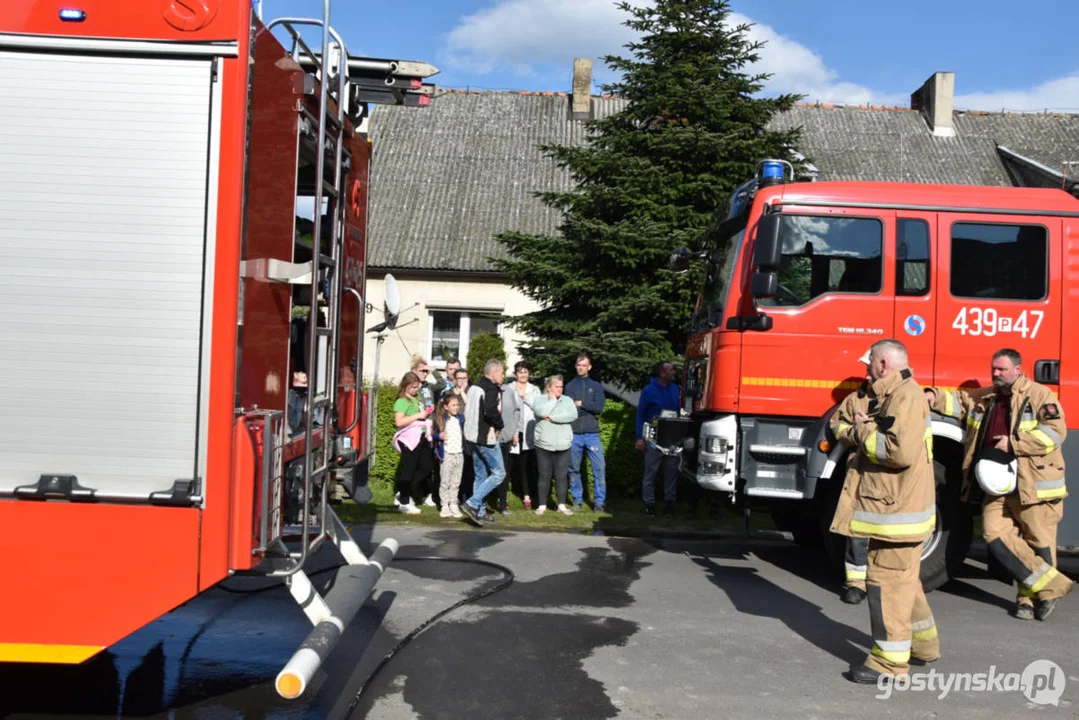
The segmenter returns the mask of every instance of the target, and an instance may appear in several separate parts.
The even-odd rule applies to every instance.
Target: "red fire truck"
[[[765,509],[800,542],[841,550],[841,541],[828,530],[843,480],[844,450],[828,432],[827,423],[840,401],[861,384],[866,372],[858,359],[876,339],[897,338],[907,346],[916,379],[924,385],[969,388],[988,384],[990,355],[1004,346],[1019,350],[1027,374],[1057,391],[1064,407],[1079,405],[1079,336],[1065,330],[1079,326],[1079,200],[1062,190],[865,182],[796,182],[793,168],[785,161],[763,161],[755,177],[738,189],[707,233],[702,251],[677,250],[671,259],[672,269],[685,270],[694,258],[708,261],[686,353],[683,417],[662,419],[651,429],[661,449],[681,456],[683,472],[704,488],[723,493],[740,509]],[[967,556],[977,507],[959,502],[961,429],[936,415],[933,424],[938,503],[936,532],[923,546],[922,581],[930,591],[947,581]],[[1069,499],[1058,539],[1061,546],[1079,546],[1079,511]],[[1079,467],[1079,444],[1071,440],[1063,446],[1067,461]]]
[[[369,421],[361,381],[368,170],[372,153],[366,129],[371,104],[427,105],[434,87],[421,80],[438,71],[424,63],[352,57],[330,22],[330,0],[321,19],[285,18],[264,23],[247,0],[171,0],[119,4],[113,0],[41,0],[0,5],[0,115],[4,137],[0,147],[0,360],[7,382],[0,448],[0,553],[10,566],[0,602],[0,662],[79,663],[231,575],[247,572],[284,578],[314,626],[311,634],[277,679],[282,696],[298,696],[397,550],[391,539],[367,556],[353,542],[331,506],[347,494],[365,503]],[[304,564],[329,540],[348,561],[325,599],[312,590]],[[321,37],[321,49],[309,47],[305,37]],[[297,222],[305,206],[313,217]]]

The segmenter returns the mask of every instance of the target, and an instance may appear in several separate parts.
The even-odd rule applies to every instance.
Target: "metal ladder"
[[[298,59],[301,48],[311,57],[315,57],[296,31],[296,25],[319,26],[322,31],[322,51],[316,67],[320,88],[311,273],[311,311],[308,318],[308,389],[306,412],[302,526],[299,552],[290,551],[281,538],[274,540],[265,556],[271,569],[261,575],[285,578],[291,594],[312,623],[313,629],[278,675],[274,685],[281,696],[292,699],[301,695],[398,551],[394,539],[387,539],[367,558],[327,501],[334,455],[335,405],[338,376],[339,314],[344,287],[340,271],[344,254],[343,159],[346,117],[349,100],[349,57],[344,41],[330,25],[330,0],[324,0],[323,19],[281,18],[266,24],[267,31],[281,25],[292,37],[291,57]],[[304,571],[305,562],[328,539],[334,543],[347,563],[339,569],[332,588],[323,598]],[[331,39],[337,54],[337,117],[328,114]],[[328,308],[325,327],[319,327],[319,305],[320,273],[326,268],[334,273],[325,297]],[[310,511],[311,490],[318,484],[321,490],[321,516],[316,539],[311,540]],[[331,254],[322,253],[322,201],[331,198]],[[327,125],[332,127],[335,150],[333,182],[325,180]],[[323,409],[321,457],[316,465],[312,446],[315,412]],[[319,366],[319,348],[325,338],[325,365]]]
[[[344,249],[344,208],[342,196],[345,123],[349,94],[348,52],[342,37],[329,25],[330,1],[324,0],[323,19],[281,17],[267,24],[268,31],[280,25],[292,38],[291,55],[296,61],[302,49],[309,57],[314,55],[297,30],[297,26],[316,26],[322,29],[322,51],[316,66],[319,83],[319,110],[315,170],[311,273],[311,308],[308,318],[308,346],[307,350],[308,390],[305,407],[305,443],[301,548],[288,554],[295,562],[288,567],[271,572],[270,576],[290,577],[300,572],[308,557],[327,539],[338,540],[333,531],[340,522],[329,508],[328,493],[332,470],[335,397],[337,387],[340,301],[342,289],[341,274],[338,269],[342,262]],[[311,492],[316,486],[321,490],[321,515],[318,538],[310,540]],[[337,112],[335,117],[329,113],[331,48],[337,51]],[[322,251],[323,207],[324,198],[330,200],[331,241],[328,255]],[[324,269],[334,274],[325,297],[327,308],[325,326],[320,326],[321,307],[318,301]],[[332,139],[335,147],[333,182],[325,180],[328,127],[333,134]],[[316,465],[313,439],[316,413],[322,410],[322,448]],[[320,347],[325,342],[324,363],[319,363]]]

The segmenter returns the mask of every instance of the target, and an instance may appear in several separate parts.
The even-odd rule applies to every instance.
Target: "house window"
[[[428,314],[428,341],[427,354],[431,363],[438,367],[444,367],[446,358],[457,357],[463,364],[466,360],[471,339],[481,333],[501,334],[500,315],[481,311],[432,310]]]
[[[954,297],[989,299],[1040,300],[1046,297],[1048,288],[1048,233],[1043,226],[970,223],[957,223],[952,226],[951,270],[950,289]]]

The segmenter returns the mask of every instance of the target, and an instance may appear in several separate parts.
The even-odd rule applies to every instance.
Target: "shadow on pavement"
[[[515,581],[508,589],[478,601],[473,607],[484,609],[461,617],[448,616],[409,643],[380,676],[373,681],[353,709],[352,717],[367,717],[380,698],[398,694],[418,717],[577,718],[611,718],[619,713],[604,684],[589,677],[583,663],[603,646],[624,646],[638,630],[637,623],[610,616],[573,612],[573,608],[622,609],[635,602],[630,588],[649,564],[642,559],[658,551],[656,545],[638,539],[610,538],[606,547],[582,547],[575,571],[547,575],[530,582]],[[501,541],[486,533],[455,533],[445,535],[446,542],[436,548],[404,547],[401,554],[458,554],[474,557],[479,547]],[[433,580],[444,571],[435,563],[409,563],[408,571]],[[478,569],[489,576],[491,569]]]
[[[707,572],[709,580],[729,597],[737,610],[742,613],[779,620],[791,630],[816,647],[852,665],[863,661],[873,641],[869,635],[828,617],[819,606],[781,587],[761,576],[755,568],[720,564],[713,556],[692,556],[693,561]],[[774,553],[754,546],[753,553],[766,562],[773,562],[766,555],[776,558],[783,557],[783,553],[794,555],[793,548],[776,546]],[[741,559],[745,556],[739,552],[727,556]],[[821,586],[830,590],[836,588],[833,583]],[[801,568],[797,575],[805,576],[806,568]]]

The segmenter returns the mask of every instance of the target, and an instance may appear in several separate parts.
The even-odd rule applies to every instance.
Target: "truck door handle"
[[[1058,385],[1060,374],[1060,360],[1037,360],[1034,365],[1034,381],[1043,384]]]

